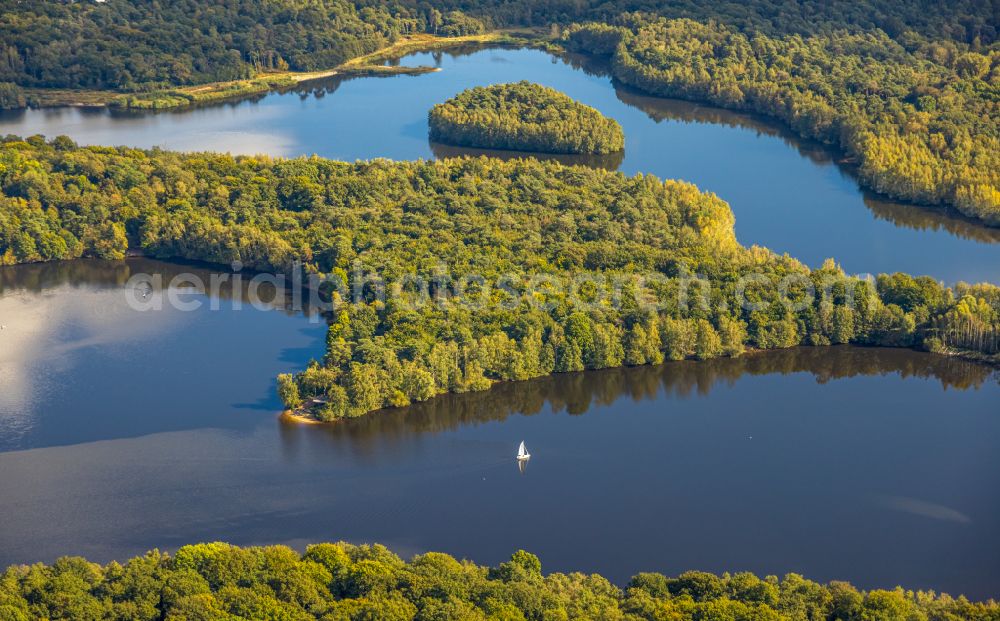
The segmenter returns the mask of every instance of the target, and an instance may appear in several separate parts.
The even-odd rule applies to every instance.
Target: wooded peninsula
[[[749,572],[718,575],[693,570],[671,578],[658,573],[638,573],[621,589],[598,574],[568,573],[543,574],[539,557],[520,550],[494,568],[430,551],[406,562],[382,545],[354,545],[342,542],[309,545],[303,555],[285,546],[241,548],[220,542],[183,546],[173,556],[155,550],[125,562],[102,566],[78,557],[62,557],[51,565],[12,566],[0,575],[0,618],[9,621],[36,619],[209,621],[274,620],[301,621],[376,620],[380,621],[489,620],[697,621],[710,619],[757,620],[761,621],[834,619],[842,621],[965,620],[994,621],[1000,617],[1000,605],[994,602],[979,603],[932,592],[878,589],[863,592],[842,581],[819,584],[796,574],[760,578]]]
[[[619,152],[624,148],[624,136],[621,126],[595,109],[575,101],[560,91],[524,81],[516,83],[471,88],[432,108],[429,114],[430,140],[459,146],[560,154],[609,154]]]
[[[310,413],[323,421],[421,401],[442,393],[482,390],[499,381],[520,380],[560,372],[738,355],[745,350],[842,343],[910,347],[991,357],[1000,352],[1000,288],[988,284],[945,287],[930,278],[895,274],[870,282],[849,277],[831,260],[817,270],[760,247],[743,248],[734,237],[734,216],[726,202],[687,183],[532,160],[456,159],[433,162],[338,162],[315,157],[287,159],[76,146],[70,139],[6,138],[0,146],[0,259],[5,264],[92,256],[121,259],[131,247],[153,257],[193,259],[269,272],[323,274],[338,303],[329,326],[326,356],[296,375],[280,377],[279,392],[291,410],[316,400]]]

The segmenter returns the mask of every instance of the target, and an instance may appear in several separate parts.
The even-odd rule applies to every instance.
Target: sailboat
[[[518,452],[516,457],[517,461],[522,462],[529,460],[531,456],[527,451],[525,445],[524,441],[522,441],[519,446]]]

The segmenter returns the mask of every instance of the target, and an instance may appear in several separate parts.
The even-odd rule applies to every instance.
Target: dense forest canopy
[[[953,205],[966,215],[1000,226],[1000,50],[978,53],[943,44],[923,42],[915,53],[880,32],[858,33],[843,31],[803,38],[743,34],[725,26],[635,14],[622,16],[615,25],[593,24],[569,28],[563,36],[571,49],[612,56],[614,77],[656,95],[707,101],[720,106],[767,114],[787,122],[798,134],[837,145],[860,163],[861,180],[882,193],[920,203]]]
[[[947,2],[931,0],[617,0],[610,2],[604,0],[434,0],[433,5],[443,10],[462,10],[483,18],[498,26],[522,25],[545,26],[580,21],[609,21],[626,12],[640,11],[670,18],[688,18],[700,21],[716,21],[749,33],[757,32],[771,35],[792,34],[809,35],[845,29],[872,31],[879,28],[895,38],[909,33],[978,46],[996,42],[1000,33],[1000,3],[995,0],[958,0]],[[425,0],[397,0],[404,6],[426,6]],[[381,6],[373,0],[361,0],[360,4]]]
[[[388,621],[485,620],[524,621],[577,620],[610,621],[691,621],[711,619],[786,621],[833,619],[841,621],[882,621],[945,620],[994,621],[1000,618],[1000,607],[995,602],[977,603],[943,594],[896,590],[859,591],[847,582],[816,583],[796,574],[760,578],[748,572],[720,575],[692,570],[673,578],[657,573],[637,573],[623,590],[596,573],[544,574],[538,556],[517,550],[508,561],[491,568],[430,551],[406,562],[382,545],[354,545],[342,542],[309,545],[303,555],[285,546],[240,548],[220,542],[183,546],[172,556],[155,550],[125,562],[102,566],[78,557],[62,557],[51,565],[12,566],[0,575],[0,620],[17,621],[32,619],[213,621],[308,620],[338,621],[369,620]]]
[[[430,140],[460,146],[536,152],[570,154],[607,154],[619,152],[624,148],[624,136],[621,126],[595,109],[575,101],[557,90],[525,81],[471,88],[432,108],[429,114]]]
[[[484,24],[548,26],[588,20],[612,21],[624,12],[642,11],[671,18],[681,17],[723,23],[750,35],[825,34],[844,29],[871,31],[879,29],[902,41],[923,37],[961,45],[979,51],[997,41],[1000,4],[995,0],[857,2],[850,0],[751,0],[746,2],[699,0],[626,0],[612,3],[589,0],[450,0],[385,2],[336,0],[249,0],[221,1],[183,0],[77,1],[26,2],[22,0],[0,0],[0,80],[21,86],[131,90],[151,90],[172,86],[246,78],[262,70],[290,68],[297,70],[325,69],[383,46],[405,33],[424,32],[449,36],[482,32]]]
[[[325,69],[384,47],[405,33],[426,32],[450,36],[483,31],[483,23],[464,15],[432,9],[394,10],[383,4],[361,8],[346,0],[236,0],[232,1],[172,0],[137,0],[24,2],[20,0],[0,0],[0,82],[10,82],[22,86],[133,90],[151,90],[163,87],[247,78],[261,71],[289,69],[304,71]]]
[[[976,351],[993,356],[1000,347],[1000,288],[989,285],[944,287],[930,279],[896,274],[867,283],[848,277],[832,262],[816,270],[761,248],[744,248],[735,240],[733,213],[723,201],[686,183],[529,160],[459,159],[430,162],[373,161],[351,164],[318,158],[280,159],[98,147],[80,148],[64,137],[48,143],[36,136],[25,141],[9,138],[0,148],[0,261],[14,263],[92,256],[121,258],[130,246],[160,258],[180,257],[226,264],[239,259],[246,267],[266,271],[324,273],[343,302],[332,316],[325,357],[294,377],[282,377],[279,390],[289,407],[316,397],[324,403],[315,414],[323,418],[350,416],[427,399],[442,393],[486,389],[498,380],[519,380],[557,372],[657,363],[663,360],[737,355],[746,348],[772,349],[804,344],[852,343]],[[434,302],[423,301],[417,280],[433,286]]]

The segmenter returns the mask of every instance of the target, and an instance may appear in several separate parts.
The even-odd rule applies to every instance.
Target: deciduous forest
[[[70,137],[0,137],[0,266],[94,257],[119,261],[129,254],[204,262],[213,267],[306,280],[325,313],[325,347],[277,378],[277,391],[290,413],[326,422],[359,416],[358,434],[383,434],[395,416],[434,429],[541,410],[546,397],[582,412],[603,393],[584,375],[559,376],[580,385],[552,398],[530,387],[485,409],[480,394],[453,408],[441,399],[410,410],[389,410],[447,395],[560,373],[696,360],[662,379],[652,367],[603,381],[649,392],[676,391],[752,374],[811,370],[820,381],[864,371],[938,376],[944,388],[981,386],[996,379],[993,369],[963,359],[1000,365],[1000,286],[942,282],[901,272],[864,279],[847,274],[832,257],[814,269],[790,256],[737,242],[733,211],[719,196],[689,183],[531,159],[463,158],[402,162],[381,159],[351,163],[313,157],[284,158],[77,145]],[[490,31],[491,42],[527,42],[567,58],[606,57],[614,79],[652,96],[679,98],[774,117],[805,138],[822,142],[870,188],[894,198],[961,212],[947,217],[981,234],[1000,224],[1000,1],[722,0],[55,0],[0,0],[0,110],[49,103],[39,93],[97,94],[101,103],[157,108],[290,85],[306,77],[286,72],[328,70],[403,40],[405,44]],[[674,577],[644,572],[617,586],[596,573],[543,574],[540,559],[522,550],[494,568],[432,552],[405,561],[381,545],[315,544],[301,553],[283,546],[245,547],[210,542],[101,565],[76,557],[0,571],[0,621],[37,619],[224,620],[468,620],[1000,621],[1000,605],[918,590],[858,590],[848,583],[690,571]],[[467,90],[429,111],[431,139],[455,145],[567,154],[621,154],[625,139],[618,123],[546,86],[522,82]],[[911,367],[858,348],[840,348],[865,360],[842,367],[810,360],[824,347],[842,344],[915,349],[943,354]],[[952,517],[956,529],[973,520],[949,505],[910,499],[920,507],[905,518]],[[168,90],[220,81],[214,93],[171,95]],[[387,64],[363,68],[379,75],[434,70],[429,67],[399,69]],[[760,361],[748,351],[786,349],[779,358]]]
[[[78,557],[63,557],[51,565],[14,566],[0,574],[0,618],[12,621],[34,619],[197,620],[228,621],[274,619],[293,621],[319,619],[326,621],[374,619],[381,621],[483,620],[536,621],[565,619],[607,621],[734,619],[777,620],[836,619],[842,621],[964,620],[984,621],[1000,619],[1000,607],[995,603],[978,603],[937,593],[896,590],[859,591],[846,582],[816,583],[796,574],[760,578],[750,573],[716,575],[692,570],[673,578],[655,573],[637,573],[622,590],[598,574],[543,574],[539,558],[521,550],[496,567],[486,567],[434,552],[418,555],[407,563],[381,545],[314,544],[302,554],[283,546],[241,548],[221,543],[182,546],[173,556],[154,551],[121,564],[115,562],[102,566]]]
[[[767,114],[788,123],[798,134],[837,146],[859,164],[862,181],[887,195],[920,203],[952,205],[964,214],[998,226],[1000,219],[1000,51],[974,52],[952,43],[932,42],[915,37],[899,43],[881,31],[858,33],[842,31],[808,37],[743,34],[729,27],[686,20],[666,20],[637,14],[620,17],[617,27],[601,23],[569,28],[564,35],[571,49],[612,56],[615,78],[653,94],[710,102],[719,106]]]
[[[0,5],[0,80],[21,86],[149,91],[174,86],[248,78],[264,71],[289,69],[303,71],[333,68],[346,60],[381,49],[403,34],[422,32],[450,36],[482,32],[484,26],[480,21],[458,13],[430,8],[407,10],[386,8],[384,4],[361,8],[345,0],[240,0],[236,2],[206,2],[195,0],[108,2],[21,2],[17,0],[1,0]],[[13,106],[0,89],[0,106]]]
[[[623,13],[639,11],[669,18],[688,18],[703,22],[712,21],[728,25],[745,32],[758,32],[769,35],[797,34],[804,35],[827,33],[838,30],[882,30],[894,38],[913,33],[931,38],[975,45],[988,45],[996,42],[1000,33],[1000,8],[993,0],[958,0],[944,4],[933,0],[896,1],[808,0],[620,0],[613,2],[598,0],[435,0],[434,5],[443,10],[464,10],[483,19],[493,26],[545,26],[584,21],[610,21]],[[422,6],[419,0],[400,0],[399,4],[409,7]],[[361,4],[378,4],[370,1]]]
[[[593,108],[579,103],[559,91],[536,84],[522,82],[471,88],[432,108],[429,114],[430,140],[461,146],[552,153],[581,154],[608,154],[621,151],[624,147],[624,134],[619,124]]]

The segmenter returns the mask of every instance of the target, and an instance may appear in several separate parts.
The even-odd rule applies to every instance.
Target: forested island
[[[526,379],[558,372],[658,363],[664,360],[738,355],[745,350],[839,343],[910,347],[995,357],[1000,349],[1000,288],[986,284],[945,288],[930,278],[888,274],[871,283],[850,278],[832,260],[817,270],[763,248],[741,246],[735,238],[733,213],[725,202],[686,183],[533,160],[457,159],[434,162],[338,162],[315,157],[284,159],[77,146],[67,138],[6,138],[0,146],[0,261],[6,264],[91,256],[121,259],[131,247],[153,257],[195,259],[271,272],[321,274],[338,305],[331,318],[325,357],[300,373],[280,378],[280,393],[290,409],[318,400],[309,413],[324,421],[425,400],[437,394],[487,389],[497,381]]]
[[[508,561],[491,568],[432,551],[406,562],[382,545],[354,545],[340,542],[309,545],[303,555],[285,546],[239,547],[220,542],[183,546],[172,556],[155,550],[121,564],[114,562],[102,566],[78,557],[62,557],[51,565],[12,566],[0,575],[0,618],[9,621],[36,619],[112,620],[229,621],[272,619],[341,621],[376,619],[380,621],[482,620],[537,621],[560,619],[607,621],[694,621],[710,619],[885,621],[966,619],[986,621],[1000,619],[1000,606],[992,601],[980,603],[936,593],[895,589],[862,591],[845,582],[816,583],[796,574],[760,578],[749,572],[719,575],[693,570],[671,578],[658,573],[637,573],[622,589],[595,573],[544,574],[538,556],[517,550]]]
[[[371,5],[362,8],[344,0],[308,2],[301,0],[241,0],[225,3],[184,0],[163,3],[150,0],[136,0],[131,2],[23,3],[16,0],[0,0],[0,29],[3,52],[0,62],[0,82],[10,82],[22,87],[97,89],[143,92],[170,87],[250,78],[271,70],[315,71],[329,69],[346,61],[384,48],[404,35],[423,32],[444,37],[483,33],[484,22],[454,11],[410,10]]]
[[[593,154],[602,155],[620,152],[624,147],[624,136],[621,126],[595,109],[575,101],[557,90],[525,81],[514,83],[471,88],[432,108],[429,114],[430,140],[459,146],[560,154]]]

